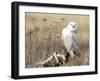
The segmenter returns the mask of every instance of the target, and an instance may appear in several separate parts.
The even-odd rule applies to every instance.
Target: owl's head
[[[72,32],[73,32],[77,33],[78,29],[78,24],[76,22],[72,21],[68,24],[68,29]]]

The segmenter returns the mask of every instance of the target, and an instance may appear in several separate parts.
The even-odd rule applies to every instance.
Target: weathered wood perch
[[[65,64],[68,58],[67,59],[68,55],[66,54],[61,54],[57,52],[54,52],[50,57],[43,61],[37,64],[38,65],[42,65],[44,67],[50,67],[59,66]]]

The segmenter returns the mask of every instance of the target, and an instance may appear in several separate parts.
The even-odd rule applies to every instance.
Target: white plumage
[[[71,56],[72,57],[74,57],[74,53],[75,54],[79,56],[80,56],[80,50],[79,43],[77,38],[78,24],[77,23],[72,21],[72,22],[69,23],[67,27],[63,28],[62,33],[62,39],[65,47]]]

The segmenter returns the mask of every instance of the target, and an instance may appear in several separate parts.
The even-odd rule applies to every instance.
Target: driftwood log
[[[66,50],[64,54],[60,54],[59,52],[54,52],[50,57],[43,61],[37,64],[38,65],[42,65],[44,67],[54,67],[59,66],[65,64],[68,60],[69,55],[67,51]]]

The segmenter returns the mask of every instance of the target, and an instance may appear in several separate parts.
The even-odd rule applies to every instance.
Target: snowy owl
[[[69,23],[67,27],[63,28],[62,33],[62,39],[65,47],[71,56],[72,57],[74,57],[74,55],[80,56],[80,50],[79,43],[77,38],[78,24],[77,23],[72,21],[72,22]]]

